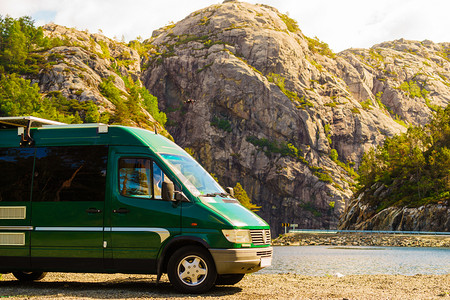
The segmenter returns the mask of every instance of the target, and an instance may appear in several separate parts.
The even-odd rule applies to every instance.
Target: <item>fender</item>
[[[203,246],[207,249],[209,249],[210,245],[204,240],[198,237],[194,236],[177,236],[167,242],[163,249],[162,248],[161,253],[159,256],[157,260],[157,278],[156,283],[158,284],[160,279],[162,275],[162,265],[165,259],[166,253],[169,248],[174,244],[180,243],[181,244],[192,244],[192,242],[201,244]]]

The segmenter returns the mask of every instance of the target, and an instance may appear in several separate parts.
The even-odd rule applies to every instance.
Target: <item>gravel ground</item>
[[[173,290],[166,276],[162,276],[162,282],[156,286],[156,275],[93,274],[49,273],[44,279],[38,282],[26,283],[19,282],[10,274],[3,275],[0,284],[0,298],[17,299],[157,299],[163,298],[194,299],[310,299],[450,299],[450,274],[444,275],[417,275],[413,276],[393,275],[355,275],[340,277],[326,277],[306,276],[294,274],[252,274],[245,276],[243,280],[234,286],[217,286],[207,293],[202,295],[188,295],[180,294]]]

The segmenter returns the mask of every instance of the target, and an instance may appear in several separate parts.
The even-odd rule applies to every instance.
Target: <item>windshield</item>
[[[162,157],[170,167],[177,175],[186,187],[196,196],[205,195],[226,194],[222,187],[217,183],[207,171],[205,171],[201,165],[189,156],[185,156],[169,154],[160,154]]]

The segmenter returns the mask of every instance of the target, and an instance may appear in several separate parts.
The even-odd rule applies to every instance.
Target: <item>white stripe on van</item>
[[[0,231],[31,231],[33,230],[33,226],[0,226]]]
[[[105,231],[122,232],[153,232],[157,233],[160,237],[162,243],[170,236],[170,232],[166,229],[162,228],[157,228],[137,227],[114,227],[110,228],[105,228]]]
[[[103,231],[103,227],[35,227],[35,231]]]
[[[161,228],[134,227],[36,227],[34,231],[81,231],[98,232],[102,231],[111,232],[152,232],[157,233],[160,237],[161,243],[165,241],[170,235],[170,233],[167,229]]]

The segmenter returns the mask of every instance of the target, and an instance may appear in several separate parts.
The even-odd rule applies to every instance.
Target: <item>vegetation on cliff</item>
[[[378,211],[390,206],[397,206],[416,207],[431,203],[435,203],[450,199],[450,105],[443,109],[438,109],[429,124],[425,126],[411,126],[405,133],[386,139],[384,143],[376,148],[369,151],[363,156],[359,172],[359,193],[364,192],[364,199],[377,207]]]
[[[248,208],[248,209],[256,212],[257,211],[262,207],[260,206],[258,206],[252,202],[247,193],[240,183],[238,181],[236,185],[233,189],[234,189],[234,195],[239,202],[245,207]]]
[[[158,99],[142,86],[138,78],[133,81],[132,74],[121,72],[121,67],[129,65],[132,60],[128,51],[122,51],[117,59],[112,57],[108,44],[102,40],[95,40],[91,35],[88,47],[80,43],[86,39],[80,36],[75,39],[66,36],[62,39],[58,37],[46,37],[43,28],[34,26],[34,21],[29,17],[14,18],[0,16],[0,116],[9,116],[30,115],[59,121],[67,123],[88,123],[97,122],[121,124],[127,125],[136,124],[142,126],[151,124],[148,119],[148,112],[163,127],[167,119],[165,113],[160,111],[158,107]],[[84,100],[82,96],[84,89],[68,87],[72,95],[63,94],[63,90],[54,90],[46,91],[42,87],[42,74],[51,73],[53,66],[64,64],[63,74],[74,72],[77,80],[89,81],[83,73],[83,69],[74,65],[71,61],[66,60],[69,55],[73,55],[75,50],[66,51],[70,47],[76,47],[85,50],[90,56],[91,60],[104,59],[107,67],[114,76],[102,74],[102,80],[97,86],[94,82],[93,88],[114,105],[114,109],[108,110],[100,106],[97,99]],[[116,77],[122,79],[125,86],[125,91],[117,87]],[[52,51],[60,46],[64,46],[64,49]],[[101,53],[95,50],[98,43]],[[93,62],[87,64],[96,65]]]
[[[14,19],[10,17],[3,18],[0,15],[0,70],[3,74],[4,71],[23,73],[33,72],[36,61],[42,58],[38,55],[32,55],[35,50],[44,47],[49,47],[50,41],[44,37],[42,28],[36,28],[34,25],[34,21],[29,17],[22,17],[18,19]]]
[[[44,98],[40,93],[38,83],[31,84],[31,81],[23,78],[14,73],[10,74],[0,74],[0,85],[0,116],[15,116],[30,115],[68,123],[81,123],[84,121],[79,117],[82,113],[85,122],[96,122],[100,121],[100,114],[96,105],[91,102],[79,102],[73,99],[69,100],[56,91],[48,94]]]

